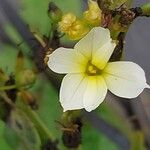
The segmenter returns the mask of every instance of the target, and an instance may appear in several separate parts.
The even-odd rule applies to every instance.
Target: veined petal
[[[109,60],[113,52],[116,45],[114,42],[110,41],[108,41],[108,42],[101,47],[101,48],[96,51],[92,57],[92,64],[93,64],[98,67],[98,68],[102,70],[105,66]]]
[[[88,111],[90,112],[91,111],[95,109],[102,103],[106,96],[107,92],[107,87],[105,82],[102,76],[88,76],[87,78],[87,82],[88,82],[87,86],[85,90],[83,104],[84,102],[84,108]]]
[[[91,54],[96,51],[100,48],[106,43],[111,40],[110,35],[110,34],[109,30],[101,27],[96,27],[94,28],[83,38],[75,45],[75,49],[79,51],[85,56],[88,58],[89,58],[93,55]]]
[[[83,97],[85,89],[87,85],[86,79],[84,74],[67,74],[64,78],[61,85],[60,92],[60,101],[62,106],[64,110],[65,111],[69,110],[82,109],[84,107],[83,104]]]
[[[146,83],[146,79],[144,71],[140,66],[132,62],[128,62],[120,61],[121,62],[116,62],[108,63],[108,64],[104,70],[103,73],[108,89],[114,94],[120,97],[129,98],[134,98],[138,96],[143,90],[145,88],[150,88],[150,86]]]
[[[70,49],[61,47],[61,48],[56,49],[50,56],[49,54],[49,59],[48,64],[49,68],[55,72],[60,73],[77,73],[84,72],[86,67],[87,62],[88,60],[80,53],[73,49]]]

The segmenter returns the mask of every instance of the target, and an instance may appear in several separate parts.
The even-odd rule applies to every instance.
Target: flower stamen
[[[92,76],[100,75],[102,71],[94,65],[89,61],[87,65],[86,72],[87,75]]]

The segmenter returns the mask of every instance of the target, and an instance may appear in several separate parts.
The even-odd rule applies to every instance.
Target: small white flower
[[[134,98],[138,96],[142,92],[144,88],[150,88],[150,87],[146,82],[145,74],[143,69],[135,63],[126,61],[108,62],[111,56],[116,45],[110,37],[110,33],[108,29],[105,29],[101,27],[95,27],[82,39],[75,45],[74,49],[62,48],[62,47],[55,50],[49,57],[48,65],[51,70],[58,73],[67,73],[62,82],[60,90],[60,100],[61,104],[64,109],[64,111],[84,108],[88,111],[92,111],[96,108],[102,103],[106,96],[107,90],[109,90],[114,94],[121,97],[128,98]]]

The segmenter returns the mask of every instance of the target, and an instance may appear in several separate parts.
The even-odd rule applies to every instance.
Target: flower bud
[[[102,12],[97,3],[98,2],[92,1],[94,0],[90,0],[88,1],[88,5],[89,9],[86,11],[85,11],[83,15],[84,15],[84,18],[88,24],[95,26],[97,26],[101,24],[101,22]]]
[[[35,83],[36,77],[35,73],[31,70],[27,69],[26,69],[22,71],[17,74],[16,79],[16,85],[20,88],[28,88]]]
[[[61,22],[59,22],[59,27],[62,32],[69,32],[67,31],[71,30],[71,28],[76,21],[76,16],[75,15],[71,13],[66,13],[68,14],[65,14],[62,18]]]
[[[72,40],[77,40],[83,37],[89,30],[84,24],[82,21],[78,20],[74,14],[70,13],[66,14],[62,17],[61,23],[60,21],[59,23],[59,27],[60,31],[66,33],[67,36]]]
[[[72,28],[67,34],[68,37],[73,40],[77,40],[83,37],[89,30],[88,28],[84,26],[84,24],[80,21],[76,21],[73,26]]]
[[[50,18],[51,20],[52,18],[53,23],[58,23],[61,19],[62,15],[62,11],[56,6],[54,2],[50,2],[49,5],[48,14]]]

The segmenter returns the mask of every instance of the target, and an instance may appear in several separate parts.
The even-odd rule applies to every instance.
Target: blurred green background
[[[37,112],[42,120],[50,130],[54,136],[56,135],[60,142],[59,146],[61,147],[61,150],[66,149],[66,148],[62,146],[61,139],[61,130],[59,126],[54,120],[60,120],[62,112],[62,109],[59,103],[58,93],[52,85],[41,73],[37,78],[35,85],[29,90],[35,94],[35,96],[38,100],[39,108]],[[48,36],[49,32],[50,32],[51,26],[50,20],[47,14],[49,0],[20,0],[18,3],[19,9],[19,13],[22,18],[30,28],[33,31],[38,32],[44,35]],[[89,122],[85,120],[83,128],[82,143],[82,149],[87,150],[119,150],[119,147],[102,133],[97,131]],[[106,101],[96,110],[97,114],[99,115],[109,123],[114,126],[125,135],[130,138],[134,134],[131,130],[131,127],[125,117],[124,118],[119,109],[116,109],[116,106],[113,106],[111,102],[109,102],[110,98],[108,97]],[[14,47],[7,44],[1,42],[0,45],[1,50],[0,51],[0,67],[8,74],[13,73],[15,66],[17,54],[18,51]],[[72,12],[79,16],[80,16],[86,4],[81,0],[52,0],[65,12]],[[16,150],[16,139],[8,136],[6,130],[8,129],[2,121],[0,121],[0,150]],[[25,56],[31,51],[28,47],[23,41],[23,40],[17,31],[6,21],[5,27],[4,29],[11,39],[17,44],[22,43],[20,46]],[[26,58],[26,67],[31,69],[33,65],[31,61]],[[144,150],[143,142],[140,142],[142,149],[138,150]]]

